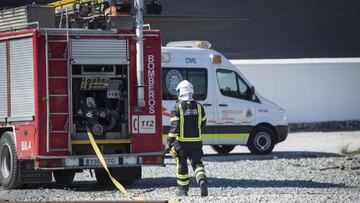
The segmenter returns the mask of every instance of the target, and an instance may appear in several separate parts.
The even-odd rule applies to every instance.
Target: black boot
[[[184,186],[178,185],[178,188],[176,194],[178,196],[188,196],[188,193],[187,192],[189,191],[189,187],[188,185]]]
[[[188,193],[186,191],[182,190],[177,190],[176,195],[179,196],[188,196]]]
[[[208,191],[207,182],[204,180],[200,180],[199,186],[200,186],[201,193],[201,197],[205,197],[208,196]]]

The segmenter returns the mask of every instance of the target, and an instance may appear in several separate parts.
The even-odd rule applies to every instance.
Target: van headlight
[[[281,115],[283,120],[286,121],[287,119],[285,112],[286,111],[282,108],[280,108],[279,111]]]

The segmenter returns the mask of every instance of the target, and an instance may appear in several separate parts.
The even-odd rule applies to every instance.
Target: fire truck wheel
[[[1,136],[0,145],[0,183],[4,189],[13,189],[22,187],[22,185],[19,180],[20,173],[19,166],[19,162],[17,154],[16,147],[13,136],[13,132],[6,132]]]
[[[129,167],[111,168],[109,169],[111,173],[112,176],[123,185],[130,185],[136,180],[141,179],[141,166],[127,166]],[[104,186],[108,186],[112,185],[112,182],[107,173],[104,169],[95,169],[95,174],[98,185]]]
[[[275,143],[275,133],[269,128],[265,126],[260,126],[258,127],[257,127],[251,132],[250,137],[247,144],[248,148],[252,154],[256,154],[261,155],[268,154],[273,150]]]
[[[56,183],[66,185],[70,185],[74,179],[75,173],[75,171],[69,170],[63,170],[61,171],[53,171],[53,175],[56,182]]]
[[[212,145],[212,147],[217,153],[222,154],[227,154],[233,150],[235,146],[236,145]]]

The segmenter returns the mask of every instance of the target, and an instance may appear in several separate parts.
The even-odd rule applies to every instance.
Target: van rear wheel
[[[217,153],[222,154],[227,154],[233,150],[235,146],[236,145],[212,145],[212,147]]]
[[[250,135],[250,137],[247,144],[248,148],[252,154],[257,154],[261,155],[268,154],[272,151],[275,145],[275,133],[269,128],[264,126],[260,126],[260,127],[255,128],[253,132]]]

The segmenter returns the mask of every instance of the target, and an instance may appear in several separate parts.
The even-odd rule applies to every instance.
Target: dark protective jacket
[[[171,147],[175,143],[175,148],[179,144],[183,147],[189,146],[190,148],[202,147],[202,141],[201,130],[206,124],[206,120],[207,120],[203,106],[199,103],[195,101],[178,101],[171,112],[171,123],[170,130],[168,136],[168,142]]]

